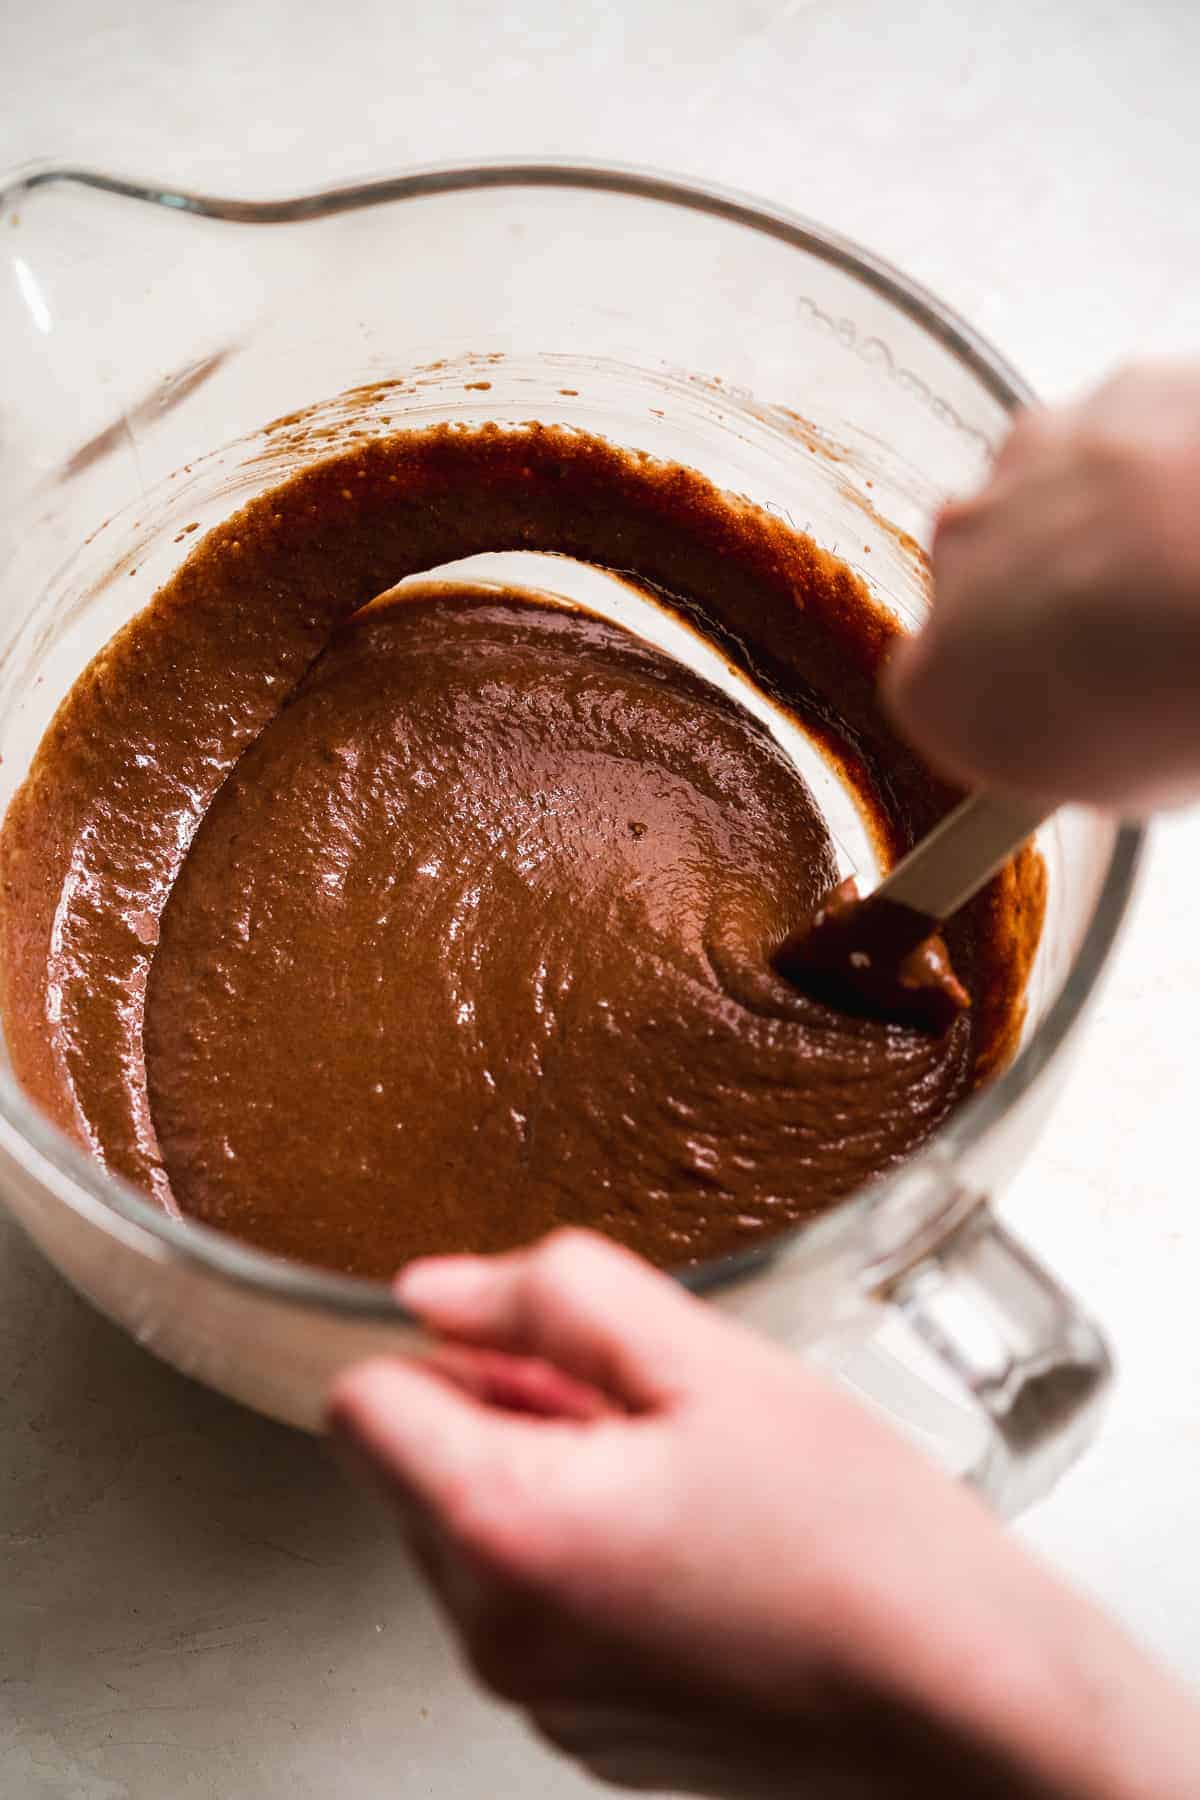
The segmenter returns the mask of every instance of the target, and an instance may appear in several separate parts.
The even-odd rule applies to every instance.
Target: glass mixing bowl
[[[0,802],[21,779],[53,709],[94,651],[146,601],[206,528],[305,462],[372,434],[443,421],[561,421],[690,465],[792,520],[849,561],[907,624],[919,622],[929,595],[922,546],[938,503],[977,482],[1026,389],[1000,357],[938,301],[865,252],[808,222],[734,196],[631,170],[528,163],[437,169],[267,204],[209,198],[60,167],[17,171],[0,191],[0,336],[5,370],[0,402]],[[1064,1049],[1112,946],[1139,856],[1138,832],[1068,811],[1039,834],[1049,871],[1049,908],[1018,1057],[898,1173],[760,1253],[687,1273],[688,1283],[837,1371],[1012,1511],[1045,1489],[1093,1431],[1110,1366],[1102,1339],[1076,1305],[995,1220],[987,1199],[1028,1149],[1065,1072]],[[417,1351],[422,1336],[383,1286],[288,1265],[161,1212],[108,1176],[40,1116],[0,1067],[0,1190],[18,1219],[73,1285],[177,1367],[278,1418],[314,1427],[331,1373],[368,1351]]]

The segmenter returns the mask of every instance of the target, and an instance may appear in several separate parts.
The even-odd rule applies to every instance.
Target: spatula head
[[[938,931],[939,921],[902,903],[873,895],[860,899],[855,881],[849,878],[828,894],[811,918],[790,934],[775,956],[775,966],[791,983],[826,1003],[847,1012],[883,1018],[941,1035],[970,1004],[970,997],[952,968],[946,943]]]

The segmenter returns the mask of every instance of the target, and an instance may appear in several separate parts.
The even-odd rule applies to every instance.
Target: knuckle
[[[951,552],[973,537],[987,518],[988,502],[984,496],[978,495],[945,509],[939,515],[935,523],[932,546],[932,556],[934,560]]]
[[[1048,433],[1050,419],[1050,415],[1041,408],[1028,405],[1015,414],[1010,432],[1008,442],[1017,444],[1041,442]]]
[[[1054,415],[1039,408],[1030,407],[1021,411],[1015,417],[998,459],[998,463],[1008,463],[1039,452],[1055,440],[1059,429]]]
[[[567,1260],[573,1264],[580,1258],[590,1259],[596,1255],[600,1247],[594,1235],[578,1226],[559,1226],[549,1233],[543,1241],[541,1248],[543,1258],[548,1261],[559,1259]]]
[[[562,1227],[551,1233],[534,1252],[528,1265],[525,1286],[527,1303],[535,1307],[552,1303],[567,1289],[586,1277],[599,1251],[595,1241],[584,1231],[570,1227]]]

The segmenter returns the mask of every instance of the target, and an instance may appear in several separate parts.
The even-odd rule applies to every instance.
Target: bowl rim
[[[954,355],[1008,413],[1034,401],[1033,391],[1010,363],[954,310],[885,259],[799,213],[727,188],[641,167],[593,160],[501,159],[429,165],[278,198],[223,197],[66,163],[35,161],[0,175],[0,210],[43,187],[69,184],[234,225],[266,225],[304,222],[393,202],[495,187],[573,188],[643,198],[724,219],[804,251],[852,276],[883,297]],[[208,1226],[166,1213],[127,1183],[109,1173],[42,1115],[8,1070],[0,1070],[0,1152],[99,1228],[157,1259],[176,1258],[271,1302],[306,1305],[361,1321],[414,1322],[387,1282],[323,1271],[260,1251]],[[929,1159],[945,1165],[976,1146],[1030,1089],[1072,1034],[1098,982],[1128,910],[1147,835],[1143,825],[1121,822],[1082,945],[1053,1004],[1008,1068],[963,1105],[927,1145],[894,1173],[851,1195],[815,1224],[824,1242],[847,1243]],[[768,1244],[673,1273],[695,1292],[716,1292],[814,1237],[814,1226],[800,1224],[776,1235]],[[896,1250],[864,1262],[862,1285],[879,1285],[912,1255]],[[907,1243],[930,1228],[929,1216],[915,1221]],[[952,1211],[954,1196],[946,1194],[944,1211]]]

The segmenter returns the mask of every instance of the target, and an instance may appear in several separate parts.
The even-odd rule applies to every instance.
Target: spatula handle
[[[967,798],[905,856],[874,890],[874,894],[940,920],[946,919],[965,903],[1037,829],[1049,812],[1044,805],[978,791]]]

